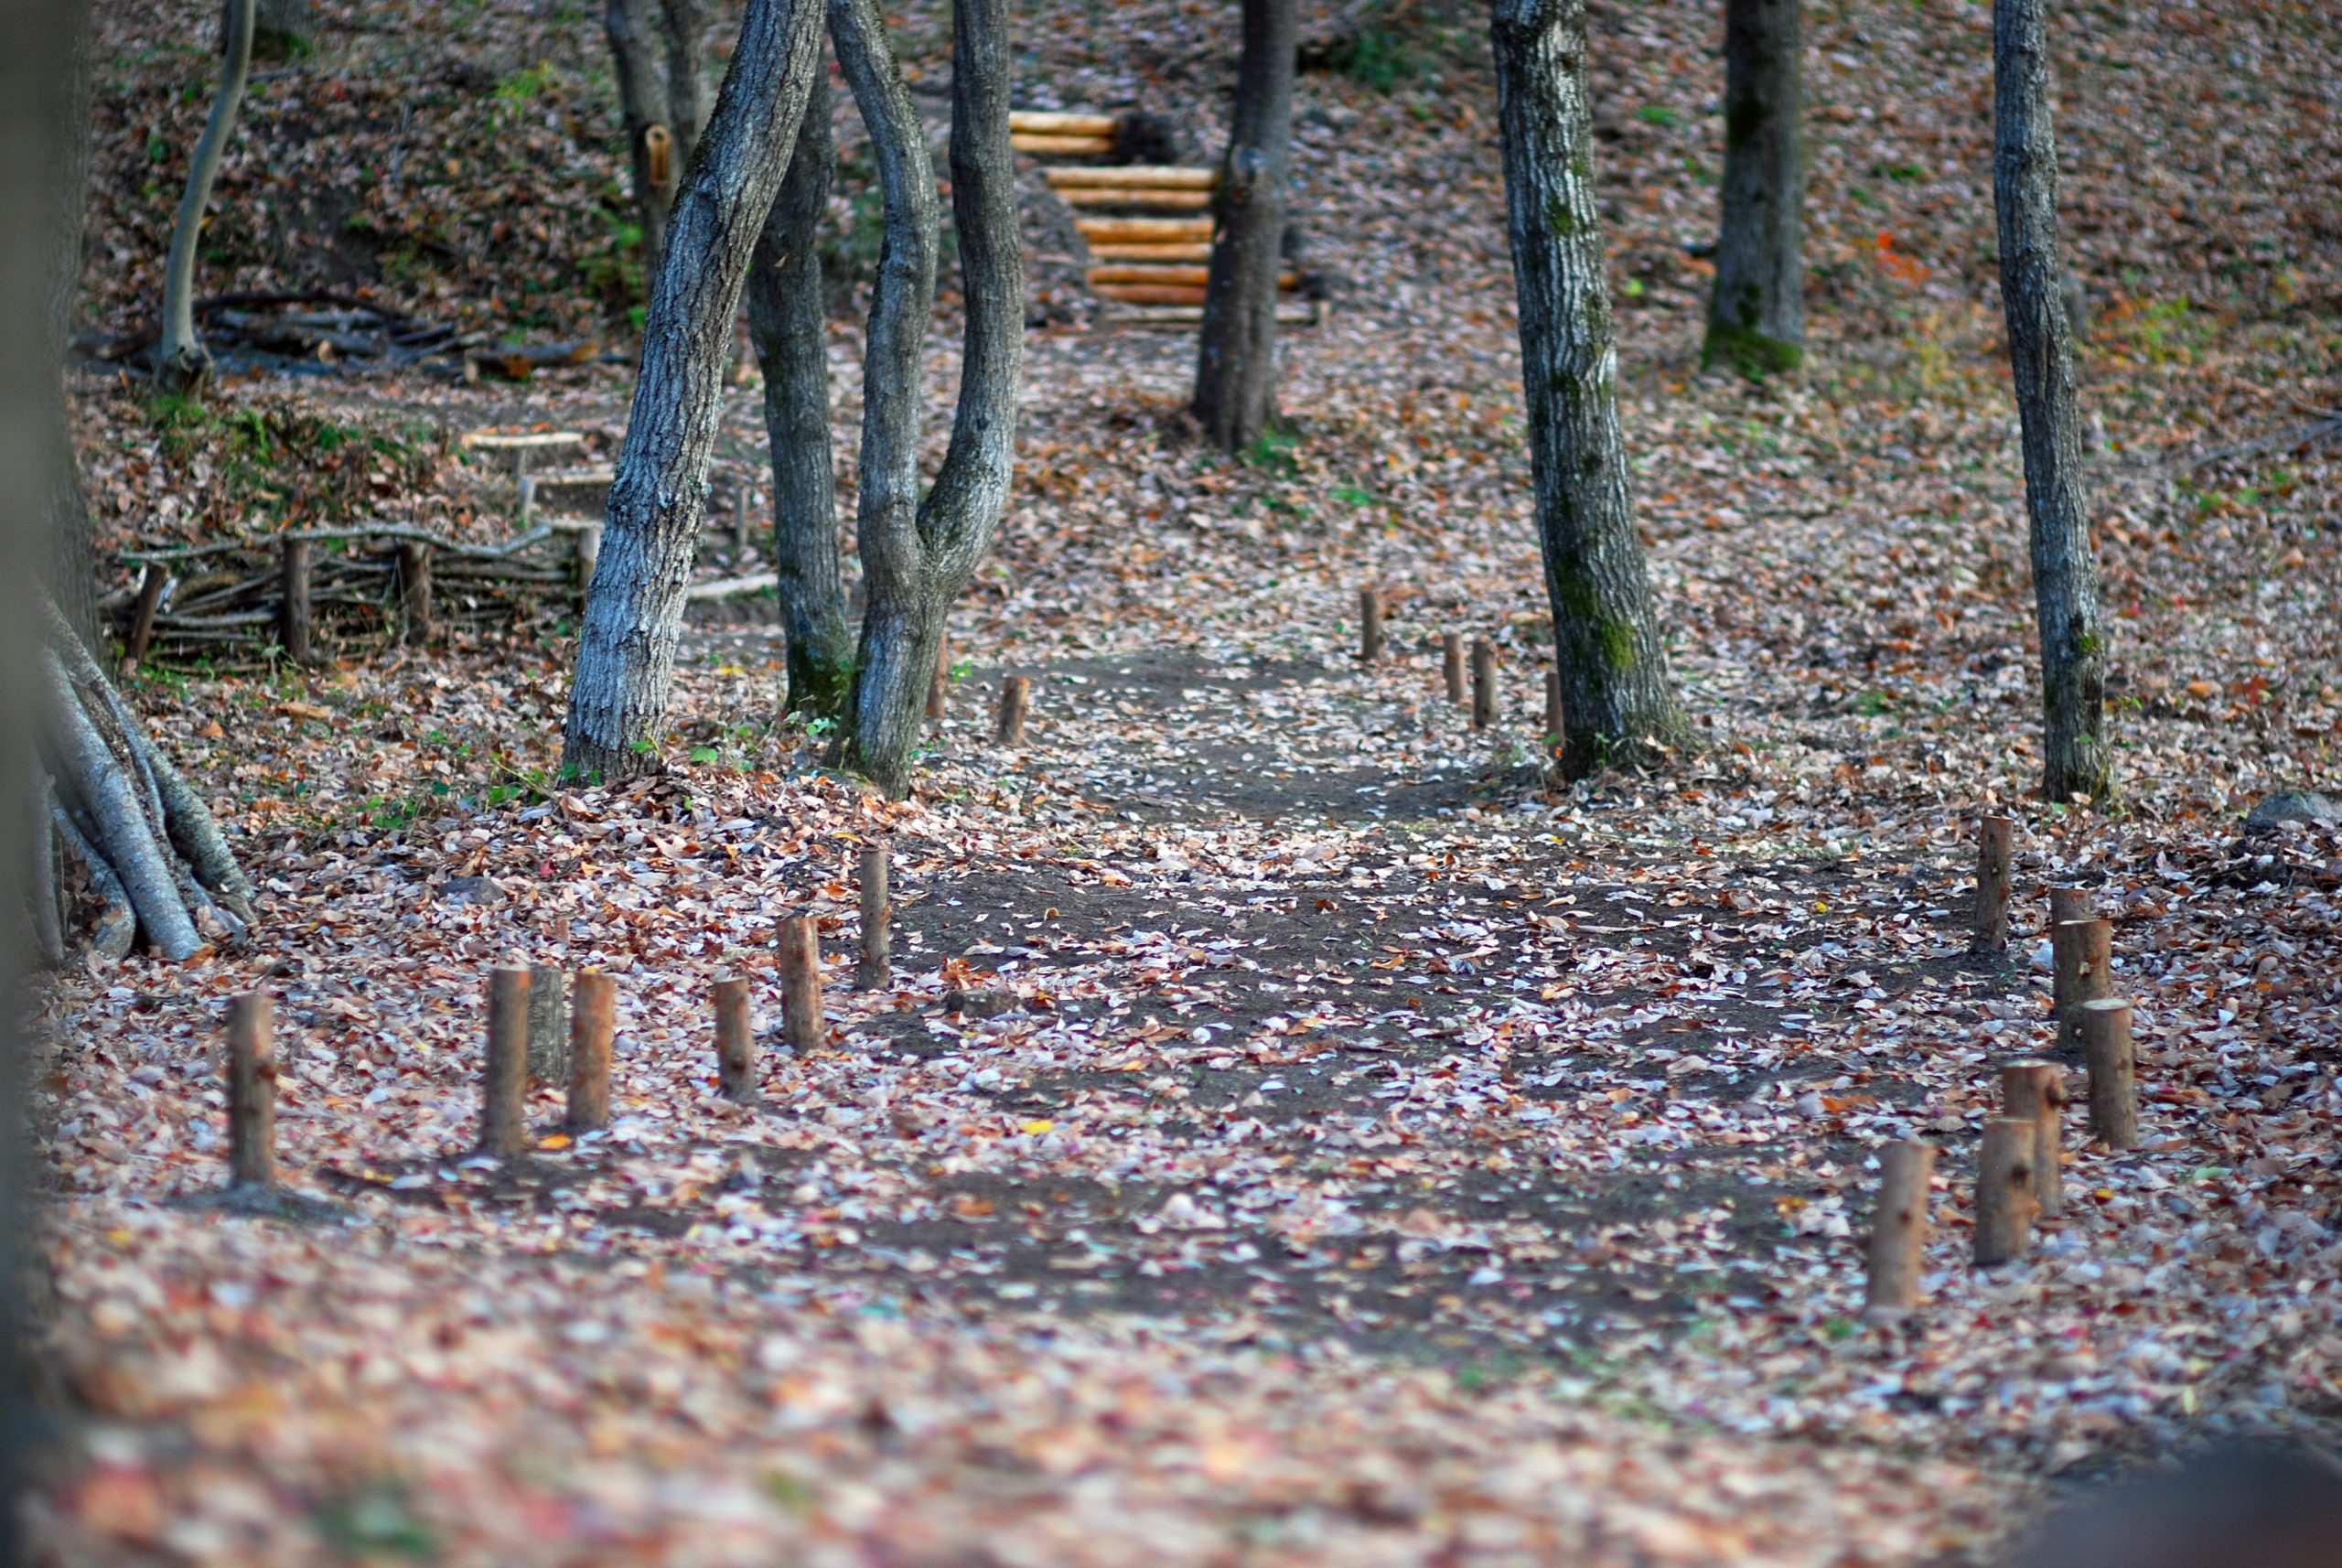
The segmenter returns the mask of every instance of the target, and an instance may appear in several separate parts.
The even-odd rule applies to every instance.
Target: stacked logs
[[[1973,1197],[1973,1262],[1986,1268],[2018,1259],[2029,1250],[2036,1221],[2063,1216],[2064,1114],[2069,1099],[2065,1069],[2055,1061],[2023,1058],[2000,1068],[2001,1111],[1982,1130]],[[2111,1153],[2138,1146],[2138,1100],[2129,1001],[2111,994],[2111,922],[2093,914],[2087,893],[2072,886],[2049,890],[2058,1057],[2084,1063],[2089,1133]],[[1936,1146],[1923,1140],[1907,1140],[1881,1151],[1879,1192],[1868,1257],[1866,1316],[1889,1321],[1908,1311],[1918,1301]],[[1981,824],[1973,950],[1996,956],[2006,944],[2014,823],[1995,816]]]

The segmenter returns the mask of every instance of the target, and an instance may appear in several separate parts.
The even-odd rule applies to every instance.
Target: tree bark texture
[[[664,714],[684,602],[705,507],[714,430],[748,261],[782,181],[817,68],[821,12],[814,0],[749,0],[739,41],[708,128],[706,145],[674,207],[643,338],[641,365],[586,607],[564,737],[564,769],[573,777],[622,778],[648,769],[654,736]]]
[[[2044,795],[2054,800],[2106,795],[2111,761],[2104,703],[2106,649],[2085,491],[2071,328],[2067,313],[2057,221],[2057,181],[2043,0],[1994,0],[1995,195],[2002,292],[2021,425],[2044,699]]]
[[[1239,451],[1259,439],[1273,412],[1275,310],[1284,231],[1298,24],[1298,0],[1243,0],[1241,55],[1230,146],[1221,168],[1213,249],[1207,286],[1192,410],[1209,440],[1225,451]]]
[[[826,218],[833,162],[826,73],[816,70],[789,170],[757,241],[747,285],[749,329],[764,380],[764,413],[771,460],[778,594],[786,648],[788,707],[823,718],[841,715],[851,682],[854,643],[843,594],[833,462],[826,341],[827,314],[818,249],[819,229]]]
[[[1725,148],[1716,269],[1703,356],[1703,363],[1726,362],[1754,379],[1796,368],[1803,353],[1801,215],[1804,181],[1801,145],[1800,0],[1725,0]]]
[[[1011,67],[1006,0],[954,0],[951,177],[964,307],[962,382],[949,446],[923,500],[917,494],[919,348],[931,295],[936,246],[931,178],[919,131],[870,0],[833,0],[833,41],[871,133],[885,188],[886,234],[867,343],[859,546],[866,591],[843,760],[886,789],[905,789],[947,611],[988,546],[1009,492],[1022,363],[1025,295],[1018,199],[1008,126]]]
[[[660,268],[671,207],[706,124],[700,47],[701,14],[695,0],[607,0],[604,19],[618,89],[638,208],[642,222],[647,271],[655,278]]]
[[[1613,762],[1654,762],[1684,737],[1633,512],[1617,402],[1615,332],[1593,175],[1585,0],[1494,0],[1491,28],[1538,520],[1567,720],[1560,767],[1574,778]]]
[[[254,29],[254,0],[229,0],[220,80],[210,113],[192,156],[188,181],[177,215],[167,266],[161,338],[156,352],[156,380],[158,390],[176,395],[198,395],[208,375],[209,361],[196,329],[193,313],[194,270],[202,223],[216,176],[241,106],[248,79]]]

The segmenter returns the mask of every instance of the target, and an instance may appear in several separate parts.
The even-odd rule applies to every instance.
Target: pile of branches
[[[140,581],[102,599],[99,607],[135,664],[156,650],[188,658],[242,645],[258,656],[278,649],[303,657],[314,638],[377,643],[399,637],[420,641],[439,625],[506,621],[549,597],[570,599],[579,591],[590,553],[579,526],[543,525],[498,544],[469,543],[402,523],[302,530],[188,547],[125,551],[123,560],[145,568]]]
[[[231,293],[199,299],[193,306],[207,353],[222,368],[282,374],[330,369],[397,370],[418,366],[470,381],[485,376],[514,381],[528,381],[534,371],[592,362],[601,350],[586,340],[522,348],[502,344],[488,330],[465,331],[451,323],[424,321],[391,306],[333,289]],[[84,342],[83,349],[105,362],[149,364],[162,336],[157,325],[124,337]]]
[[[51,964],[65,961],[70,938],[118,960],[142,940],[150,952],[177,962],[218,944],[238,940],[253,921],[252,893],[205,804],[131,714],[108,677],[62,616],[50,605],[41,653],[40,691],[45,713],[44,778],[34,813],[33,914],[43,955]]]

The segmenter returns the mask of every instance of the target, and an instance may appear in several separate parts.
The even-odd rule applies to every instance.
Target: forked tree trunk
[[[1275,321],[1289,177],[1292,109],[1298,32],[1297,0],[1244,0],[1242,48],[1230,147],[1221,168],[1218,218],[1208,282],[1192,407],[1209,439],[1226,451],[1238,451],[1257,441],[1273,413]]]
[[[564,769],[573,777],[622,778],[653,768],[652,746],[663,717],[705,498],[714,425],[748,261],[783,179],[817,68],[822,18],[818,0],[748,0],[740,38],[706,134],[707,145],[676,201],[643,335],[641,363],[585,612],[564,735]]]
[[[156,389],[174,395],[199,395],[209,374],[209,360],[198,334],[193,315],[194,271],[204,214],[228,140],[232,134],[248,79],[254,29],[254,0],[229,0],[220,81],[208,121],[192,156],[188,181],[177,212],[167,263],[161,338],[156,353]]]
[[[818,251],[820,227],[826,218],[833,160],[826,73],[817,69],[786,178],[759,237],[747,284],[750,333],[764,378],[764,413],[771,459],[778,593],[787,660],[787,706],[808,716],[840,717],[852,680],[853,644],[842,589],[831,436],[826,339],[827,312]]]
[[[604,20],[618,88],[638,209],[643,230],[647,271],[655,279],[659,271],[673,202],[705,125],[700,9],[694,0],[607,0]]]
[[[1560,762],[1574,777],[1613,762],[1653,763],[1683,739],[1684,729],[1669,671],[1632,505],[1617,401],[1615,335],[1593,172],[1585,0],[1494,0],[1491,27],[1538,526],[1554,626],[1565,722]]]
[[[1803,354],[1801,215],[1804,179],[1801,149],[1800,0],[1727,0],[1725,10],[1725,149],[1715,275],[1703,357],[1704,364],[1724,361],[1754,379],[1795,369]]]
[[[2070,325],[2067,315],[2057,221],[2057,182],[2042,0],[1994,0],[1995,194],[2002,290],[2021,426],[2045,707],[2044,794],[2052,800],[2103,796],[2110,788],[2111,750],[2105,732],[2104,684],[2106,660],[2094,552],[2087,512]]]
[[[874,0],[833,0],[837,50],[870,130],[886,189],[886,233],[865,359],[865,420],[858,542],[867,592],[843,760],[887,789],[906,787],[948,609],[986,550],[1009,493],[1020,377],[1025,305],[1021,232],[1008,120],[1011,66],[1006,0],[954,0],[951,177],[964,309],[962,379],[951,440],[925,499],[916,492],[919,347],[931,295],[936,242],[933,183],[918,122],[886,46]]]

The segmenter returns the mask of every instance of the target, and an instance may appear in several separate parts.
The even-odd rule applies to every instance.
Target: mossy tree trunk
[[[1244,0],[1239,78],[1229,152],[1223,160],[1192,408],[1209,440],[1226,451],[1240,451],[1259,439],[1273,412],[1276,306],[1285,226],[1298,20],[1297,0]]]
[[[1561,767],[1574,777],[1612,762],[1655,763],[1685,738],[1633,512],[1617,402],[1615,333],[1593,175],[1585,0],[1494,0],[1492,35],[1538,526],[1553,618],[1564,712]]]
[[[1801,223],[1804,176],[1801,145],[1800,0],[1725,0],[1725,144],[1715,276],[1703,355],[1703,364],[1724,362],[1755,379],[1796,368],[1803,354]]]
[[[770,453],[779,599],[786,651],[787,706],[810,717],[840,717],[851,681],[854,645],[842,590],[832,449],[826,338],[827,313],[818,248],[819,229],[826,217],[833,159],[826,74],[817,70],[787,177],[757,242],[747,284],[749,328],[764,379],[764,413]]]
[[[2043,790],[2051,800],[2102,797],[2110,789],[2111,758],[2104,700],[2106,650],[2085,490],[2071,326],[2068,317],[2057,220],[2057,182],[2043,0],[1996,0],[1994,10],[1995,109],[1994,186],[2002,292],[2020,417],[2045,711]]]
[[[818,0],[748,0],[741,34],[708,128],[705,155],[696,159],[675,204],[644,330],[640,368],[585,611],[564,734],[564,768],[572,776],[618,779],[655,768],[653,746],[663,722],[688,586],[705,510],[713,438],[748,263],[784,178],[819,62],[822,13]]]

